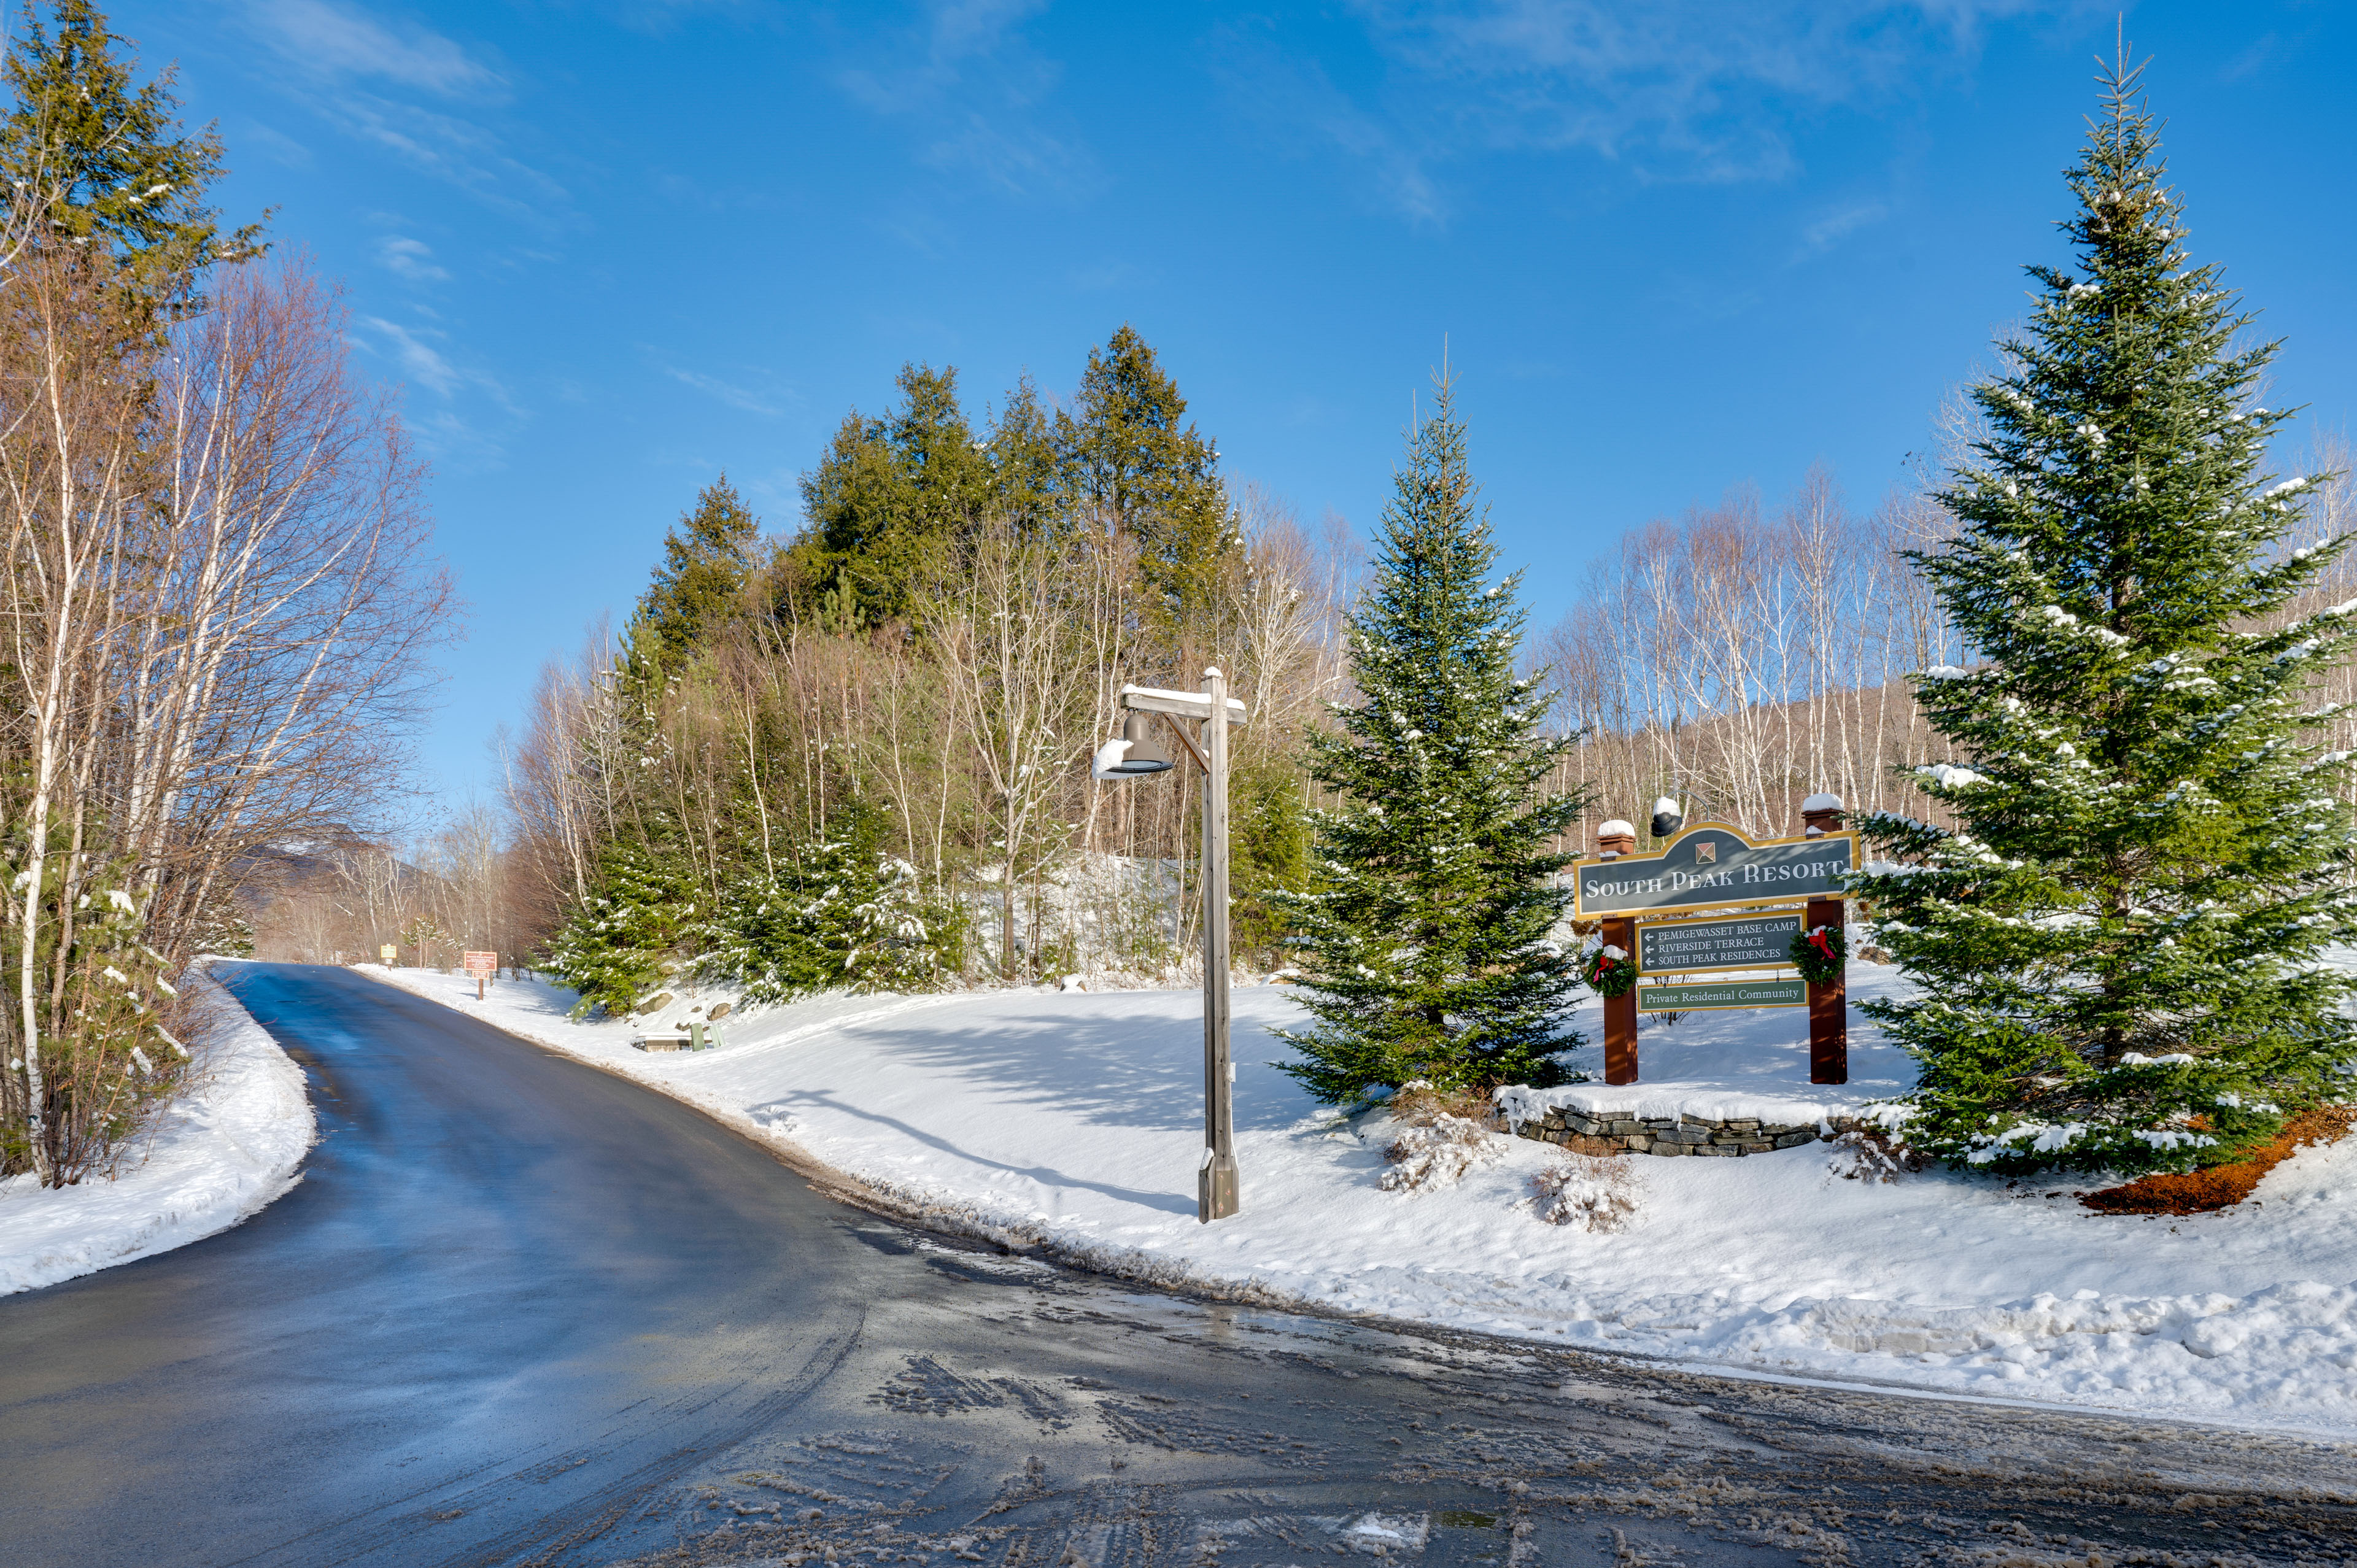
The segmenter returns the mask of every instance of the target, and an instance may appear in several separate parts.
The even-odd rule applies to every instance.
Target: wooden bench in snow
[[[699,1021],[683,1031],[663,1030],[637,1036],[631,1042],[636,1048],[651,1053],[701,1050],[719,1045],[719,1032]]]

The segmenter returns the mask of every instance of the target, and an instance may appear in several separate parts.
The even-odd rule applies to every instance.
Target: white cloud
[[[386,19],[350,0],[243,0],[243,26],[274,56],[259,70],[269,84],[351,137],[381,146],[411,165],[521,217],[546,222],[570,206],[564,188],[510,152],[510,137],[492,127],[509,95],[509,77],[493,60],[419,23]]]
[[[837,70],[836,83],[852,100],[878,115],[907,122],[918,132],[920,160],[940,170],[970,172],[1011,195],[1083,196],[1103,184],[1103,174],[1076,125],[1054,129],[1042,123],[1044,102],[1060,77],[1060,68],[1033,50],[1019,34],[1018,25],[1045,9],[1044,0],[934,0],[917,27],[880,32],[868,41],[866,61]]]
[[[275,52],[307,73],[322,76],[375,78],[450,97],[501,92],[506,84],[503,75],[448,38],[414,23],[387,24],[359,6],[332,0],[249,0],[248,12],[254,29]]]
[[[707,373],[667,365],[663,367],[665,373],[679,382],[709,394],[726,404],[752,413],[776,417],[790,413],[801,400],[790,392],[764,392],[742,386]]]
[[[1337,87],[1318,61],[1292,59],[1265,39],[1248,39],[1239,31],[1227,38],[1220,70],[1232,102],[1243,116],[1257,126],[1269,145],[1304,144],[1340,151],[1366,171],[1372,204],[1422,224],[1438,224],[1448,216],[1445,199],[1428,167],[1429,151],[1415,145],[1405,126],[1361,107]]]
[[[446,335],[437,331],[418,334],[380,317],[360,317],[360,324],[382,338],[395,363],[411,381],[423,385],[444,398],[449,397],[465,379],[440,351],[424,339],[428,337],[443,338]]]
[[[460,472],[500,467],[505,453],[498,433],[513,428],[527,416],[495,377],[457,361],[447,349],[450,335],[439,328],[406,327],[381,317],[364,316],[354,320],[354,339],[364,351],[391,363],[393,371],[414,395],[403,400],[402,421],[437,464]]]
[[[406,281],[416,283],[448,281],[449,273],[432,260],[433,252],[430,247],[416,239],[401,236],[387,236],[377,242],[377,259],[381,264]]]
[[[289,168],[307,169],[313,166],[314,158],[310,149],[299,142],[269,125],[258,121],[248,121],[231,140],[241,148],[251,146],[257,147],[273,161]]]
[[[1590,153],[1645,180],[1731,182],[1784,179],[1798,166],[1790,127],[1832,109],[1880,104],[1975,58],[1989,22],[2030,14],[2093,14],[2095,0],[1753,0],[1737,6],[1712,0],[1352,0],[1378,60],[1372,71],[1361,59],[1332,73],[1282,37],[1281,23],[1239,22],[1224,29],[1219,61],[1237,107],[1275,152],[1330,149],[1361,167],[1374,202],[1420,224],[1445,221],[1453,202],[1445,176],[1450,165],[1491,152]]]
[[[1824,214],[1804,226],[1802,235],[1801,253],[1805,256],[1822,253],[1850,234],[1878,222],[1888,216],[1889,208],[1881,201],[1863,201],[1846,205]]]

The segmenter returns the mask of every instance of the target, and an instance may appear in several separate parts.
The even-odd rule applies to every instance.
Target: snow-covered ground
[[[2304,1152],[2276,1168],[2241,1208],[2185,1219],[2101,1216],[2072,1201],[2082,1181],[2022,1185],[1932,1172],[1881,1184],[1838,1175],[1846,1160],[1825,1144],[1734,1160],[1624,1158],[1643,1188],[1630,1228],[1607,1234],[1543,1223],[1529,1202],[1529,1178],[1558,1157],[1544,1144],[1504,1139],[1454,1187],[1412,1193],[1381,1189],[1389,1125],[1379,1112],[1354,1122],[1317,1105],[1271,1064],[1288,1049],[1265,1032],[1300,1015],[1282,986],[1236,991],[1237,1116],[1243,1213],[1209,1227],[1194,1219],[1201,1086],[1199,995],[1190,990],[833,997],[730,1016],[719,1048],[691,1056],[636,1052],[629,1023],[572,1023],[569,992],[505,981],[480,1004],[465,977],[407,970],[374,973],[522,1035],[631,1075],[942,1218],[1104,1267],[1335,1308],[1773,1375],[1820,1378],[2357,1435],[2357,1142]],[[1641,1104],[1729,1110],[1774,1100],[1842,1110],[1906,1087],[1910,1063],[1853,1015],[1852,1082],[1834,1090],[1808,1085],[1803,1012],[1700,1013],[1643,1031]],[[1892,972],[1859,965],[1852,992],[1869,995]],[[1580,1026],[1601,1036],[1592,1002]]]
[[[293,1187],[296,1167],[316,1136],[303,1071],[227,993],[208,979],[198,989],[213,1014],[197,1048],[197,1085],[164,1112],[146,1142],[129,1154],[113,1181],[93,1176],[63,1189],[42,1189],[29,1174],[0,1181],[0,1294],[41,1287],[182,1246],[234,1226]]]

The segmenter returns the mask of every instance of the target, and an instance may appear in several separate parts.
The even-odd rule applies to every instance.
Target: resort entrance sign
[[[1573,914],[1595,931],[1599,944],[1587,977],[1604,1002],[1606,1082],[1620,1086],[1637,1082],[1639,1015],[1698,1010],[1807,1007],[1812,1083],[1846,1082],[1846,880],[1860,868],[1857,834],[1838,830],[1844,816],[1839,797],[1819,793],[1802,802],[1805,835],[1757,841],[1731,825],[1711,822],[1684,827],[1668,798],[1657,804],[1654,832],[1667,836],[1663,849],[1636,854],[1634,827],[1616,818],[1598,826],[1598,854],[1575,862]]]
[[[1576,866],[1575,915],[1585,920],[1617,915],[1654,915],[1770,905],[1840,897],[1846,876],[1858,869],[1857,834],[1844,831],[1813,837],[1753,841],[1733,826],[1705,822],[1684,831],[1658,854],[1582,860]]]

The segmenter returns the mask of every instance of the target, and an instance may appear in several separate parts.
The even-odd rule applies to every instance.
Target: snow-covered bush
[[[1380,1185],[1385,1191],[1410,1191],[1454,1185],[1476,1165],[1494,1162],[1502,1153],[1502,1139],[1483,1122],[1464,1116],[1438,1113],[1426,1124],[1403,1126],[1385,1152],[1391,1165],[1383,1175]]]
[[[1842,1178],[1883,1183],[1925,1169],[1931,1157],[1907,1145],[1902,1127],[1868,1126],[1842,1133],[1832,1140],[1834,1154],[1828,1165],[1829,1172]]]
[[[1627,1161],[1559,1151],[1558,1158],[1530,1179],[1535,1217],[1549,1224],[1571,1226],[1595,1233],[1624,1230],[1635,1216],[1642,1188],[1641,1179]]]

